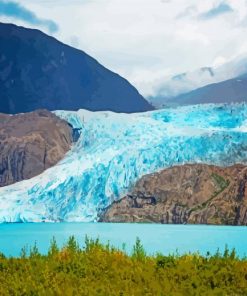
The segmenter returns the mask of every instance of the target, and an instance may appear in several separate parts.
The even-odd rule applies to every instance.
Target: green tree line
[[[130,255],[123,249],[119,250],[108,244],[102,244],[98,239],[94,240],[86,237],[84,245],[80,246],[73,235],[62,248],[58,247],[55,239],[52,240],[47,255],[41,254],[35,244],[31,249],[23,248],[19,257],[6,257],[1,253],[0,258],[0,295],[46,295],[72,295],[108,295],[128,295],[156,295],[172,296],[187,295],[216,295],[220,296],[231,295],[247,295],[247,259],[238,257],[234,249],[230,250],[226,247],[222,254],[218,251],[214,254],[207,253],[204,257],[198,253],[181,255],[177,254],[166,255],[158,254],[151,256],[147,254],[138,238]]]

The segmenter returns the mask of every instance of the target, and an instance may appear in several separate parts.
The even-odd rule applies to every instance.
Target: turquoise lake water
[[[50,242],[54,235],[60,247],[64,244],[70,235],[74,235],[82,246],[86,234],[93,239],[99,237],[101,241],[121,248],[124,243],[126,244],[126,250],[130,251],[137,237],[140,238],[146,250],[150,255],[160,251],[164,254],[173,253],[177,250],[181,254],[185,252],[194,252],[198,251],[204,255],[207,251],[214,252],[219,248],[222,252],[227,244],[229,248],[235,248],[238,255],[242,257],[247,254],[247,227],[221,226],[191,225],[170,225],[148,224],[135,224],[95,223],[28,223],[24,224],[0,224],[0,251],[9,256],[19,256],[22,246],[31,246],[36,242],[40,252],[46,253]]]

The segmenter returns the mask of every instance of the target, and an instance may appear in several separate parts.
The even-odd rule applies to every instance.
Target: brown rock
[[[24,179],[28,179],[43,172],[46,169],[52,166],[62,159],[64,155],[71,147],[73,130],[66,121],[62,120],[52,113],[46,110],[38,110],[30,113],[12,115],[0,114],[0,186],[5,186]]]
[[[236,165],[225,168],[200,164],[189,165],[177,166],[163,170],[159,172],[142,177],[136,184],[131,192],[121,200],[113,203],[100,217],[100,221],[109,222],[144,222],[167,223],[179,224],[183,223],[198,224],[216,224],[247,225],[247,167],[240,165]]]

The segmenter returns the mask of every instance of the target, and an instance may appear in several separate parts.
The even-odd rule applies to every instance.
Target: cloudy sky
[[[38,28],[68,44],[83,50],[94,57],[101,63],[110,69],[122,75],[135,85],[144,96],[153,95],[157,85],[162,84],[166,76],[173,75],[181,72],[193,70],[203,66],[219,65],[241,54],[247,53],[247,0],[119,0],[19,0],[14,1],[0,0],[0,21],[5,22],[10,22],[34,28]]]

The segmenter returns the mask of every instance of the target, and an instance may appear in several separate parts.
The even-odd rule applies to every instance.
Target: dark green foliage
[[[34,246],[30,249],[30,253],[29,256],[31,259],[34,258],[39,258],[41,256],[38,250],[38,248],[36,242],[35,242]]]
[[[218,192],[222,192],[229,184],[229,180],[225,180],[223,177],[215,173],[214,173],[211,175],[216,184],[219,188],[219,190],[217,192],[218,195]]]
[[[79,252],[80,250],[79,246],[74,236],[70,236],[67,243],[65,247],[70,253],[75,254]]]
[[[156,257],[156,264],[158,268],[163,268],[168,267],[166,268],[175,267],[176,263],[175,258],[173,255],[163,256],[163,255],[158,253]]]
[[[49,257],[54,256],[58,254],[59,250],[58,246],[56,242],[55,237],[53,237],[52,241],[51,239],[50,247],[48,251],[48,255]]]
[[[105,245],[101,244],[99,239],[94,240],[86,237],[84,247],[80,246],[72,235],[65,246],[59,250],[54,237],[48,251],[48,255],[41,255],[36,244],[29,251],[23,247],[20,258],[7,258],[0,254],[0,295],[45,295],[83,295],[108,295],[151,295],[162,295],[166,296],[181,295],[219,295],[247,295],[247,259],[238,258],[235,250],[229,250],[227,246],[222,254],[218,251],[214,254],[207,253],[205,257],[197,253],[181,255],[175,254],[166,256],[159,254],[152,256],[147,255],[138,237],[132,251],[131,255],[127,255],[124,251],[111,247],[109,243]]]
[[[134,259],[142,261],[145,260],[146,257],[146,253],[144,249],[143,245],[142,245],[140,240],[138,236],[136,239],[136,242],[133,248],[132,254],[132,258],[134,258]]]

